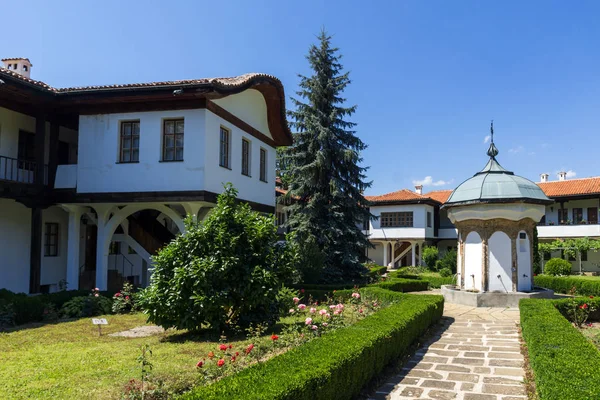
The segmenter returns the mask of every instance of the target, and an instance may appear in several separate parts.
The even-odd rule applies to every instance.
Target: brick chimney
[[[547,173],[543,173],[539,176],[541,177],[541,181],[542,183],[547,182],[548,182],[549,174]]]
[[[563,171],[562,171],[558,173],[559,181],[565,181],[567,177],[567,172]]]
[[[32,65],[28,58],[6,58],[1,60],[3,63],[3,68],[16,73],[30,79],[30,76]]]
[[[416,193],[420,195],[422,195],[422,193],[423,185],[416,185],[415,188]]]

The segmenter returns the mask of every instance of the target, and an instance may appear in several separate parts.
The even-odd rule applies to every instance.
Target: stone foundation
[[[446,302],[465,305],[473,307],[518,307],[520,299],[527,298],[553,298],[554,292],[551,290],[539,288],[532,292],[515,292],[511,293],[493,292],[486,292],[482,293],[474,292],[469,292],[457,289],[451,285],[444,285],[440,288]]]

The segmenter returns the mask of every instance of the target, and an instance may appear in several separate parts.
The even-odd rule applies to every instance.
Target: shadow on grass
[[[221,339],[225,337],[227,342],[240,341],[248,339],[248,335],[246,332],[231,330],[227,330],[220,332],[214,330],[207,327],[197,331],[177,331],[167,336],[164,337],[159,341],[164,342],[173,343],[196,342],[217,342]],[[268,327],[261,337],[267,337],[273,334],[279,334],[291,324],[279,322],[272,326]],[[304,322],[295,322],[296,325],[302,325]]]
[[[16,332],[24,330],[34,329],[42,327],[49,325],[57,325],[63,323],[75,321],[80,318],[66,318],[53,321],[46,321],[32,322],[19,325],[11,326],[0,326],[0,333],[9,333]]]

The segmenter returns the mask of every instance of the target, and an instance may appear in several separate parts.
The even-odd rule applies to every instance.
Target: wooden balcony
[[[0,181],[6,182],[26,184],[34,184],[38,182],[36,174],[38,173],[37,162],[2,156],[0,156]],[[44,165],[43,172],[44,170],[42,182],[44,186],[48,184],[48,165]]]

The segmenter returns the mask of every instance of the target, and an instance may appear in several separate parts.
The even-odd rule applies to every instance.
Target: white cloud
[[[535,152],[529,152],[528,155],[532,156],[536,154]]]
[[[491,137],[492,136],[488,135],[486,136],[485,137],[483,143],[486,144],[484,143],[489,143],[491,139]]]
[[[519,145],[518,147],[512,148],[508,150],[510,154],[511,153],[514,154],[519,153],[525,150],[525,148],[523,146]]]
[[[424,179],[420,180],[413,180],[413,183],[416,187],[417,185],[430,186],[442,186],[451,184],[453,181],[453,179],[448,181],[441,180],[433,181],[433,180],[432,176],[426,176]]]
[[[566,177],[569,178],[575,178],[577,174],[576,173],[576,172],[572,170],[568,170],[566,174]]]

